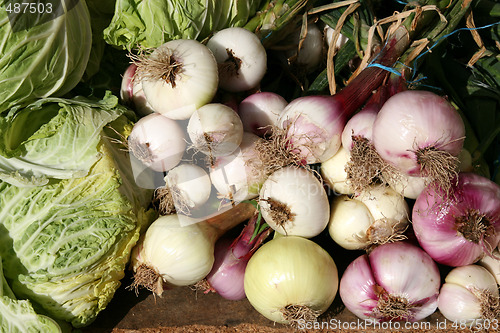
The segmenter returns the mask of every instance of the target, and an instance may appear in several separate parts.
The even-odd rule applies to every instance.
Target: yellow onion
[[[283,236],[272,239],[257,250],[250,260],[245,271],[244,288],[248,300],[257,311],[265,317],[275,322],[286,324],[299,325],[316,320],[319,315],[325,312],[332,303],[338,290],[338,271],[335,263],[329,254],[320,246],[311,240],[297,236]]]

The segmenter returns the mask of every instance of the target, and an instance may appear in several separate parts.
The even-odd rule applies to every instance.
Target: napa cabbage
[[[54,0],[32,3],[38,7],[28,8],[16,7],[24,2],[20,0],[0,0],[0,115],[15,105],[26,105],[38,99],[53,96],[62,96],[74,88],[82,78],[88,63],[91,48],[92,36],[89,12],[85,0]]]
[[[151,192],[135,185],[131,172],[129,155],[122,143],[132,128],[129,112],[118,104],[118,98],[108,94],[101,102],[80,98],[69,100],[51,97],[12,112],[0,125],[0,132],[7,141],[2,143],[0,166],[4,169],[4,179],[0,181],[0,253],[4,266],[4,274],[17,298],[29,300],[44,314],[54,319],[70,322],[75,328],[89,325],[107,305],[120,285],[133,247],[144,229],[155,215],[147,206],[151,201]],[[12,172],[12,165],[26,165],[18,173]]]
[[[3,332],[15,333],[34,332],[36,331],[50,333],[59,333],[62,331],[60,326],[52,319],[44,315],[37,314],[32,305],[28,300],[17,300],[9,286],[3,275],[2,261],[0,256],[0,331]]]
[[[243,1],[239,0],[194,0],[190,1],[182,0],[169,1],[159,0],[116,0],[115,13],[111,22],[104,32],[105,39],[108,44],[125,49],[142,48],[151,48],[156,47],[170,40],[183,38],[202,40],[206,38],[212,33],[227,27],[236,26],[243,26],[256,12],[262,1],[256,0]]]

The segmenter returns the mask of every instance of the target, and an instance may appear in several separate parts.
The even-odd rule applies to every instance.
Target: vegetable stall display
[[[0,1],[0,276],[0,331],[22,332],[34,327],[52,332],[91,328],[119,292],[163,298],[173,289],[189,288],[232,301],[245,301],[260,316],[285,327],[328,320],[336,306],[360,319],[374,322],[423,321],[435,313],[470,327],[499,318],[500,167],[500,4],[486,0],[421,0],[413,2],[366,0],[145,1],[113,0],[62,1],[56,12],[25,13],[13,0]]]

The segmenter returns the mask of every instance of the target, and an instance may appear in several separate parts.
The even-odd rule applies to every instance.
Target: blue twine
[[[483,29],[492,27],[496,25],[500,24],[500,21],[495,23],[489,24],[484,26],[472,28],[459,28],[455,30],[450,33],[445,35],[440,38],[430,47],[424,52],[419,55],[414,59],[412,80],[407,82],[410,84],[416,84],[423,80],[428,77],[423,77],[419,79],[414,80],[417,70],[417,61],[423,56],[427,53],[431,51],[434,47],[438,45],[441,40],[461,31],[469,31]],[[375,58],[366,66],[369,67],[376,67],[381,68],[401,77],[402,73],[398,71],[391,67],[382,65],[375,62],[379,55],[378,53]],[[436,89],[441,90],[440,88],[431,86],[427,86]],[[420,84],[422,86],[426,85]],[[409,66],[405,66],[409,68]]]
[[[500,24],[500,22],[496,22],[496,23],[489,24],[484,26],[472,28],[468,28],[464,27],[465,28],[459,28],[445,35],[440,38],[430,47],[424,52],[417,56],[414,61],[413,70],[413,74],[412,79],[415,75],[417,70],[417,61],[423,56],[427,53],[431,51],[434,47],[438,45],[441,40],[449,37],[460,31],[470,31],[483,29],[492,27],[496,25]]]
[[[366,66],[369,67],[376,67],[381,68],[392,73],[396,75],[401,76],[402,74],[395,69],[391,67],[385,66],[378,63],[372,63]]]

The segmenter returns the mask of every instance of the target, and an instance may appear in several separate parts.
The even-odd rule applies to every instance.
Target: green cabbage
[[[131,130],[133,123],[128,120],[126,110],[118,105],[118,98],[108,94],[103,101],[97,102],[81,98],[74,100],[53,98],[38,102],[15,112],[15,116],[1,123],[3,133],[14,133],[13,138],[3,146],[2,154],[8,153],[14,156],[5,159],[21,161],[32,166],[32,174],[28,168],[18,176],[27,183],[17,187],[14,182],[0,181],[0,255],[3,259],[5,275],[17,297],[30,300],[35,306],[54,319],[67,321],[76,327],[88,325],[109,302],[120,285],[131,250],[137,241],[141,232],[154,217],[154,211],[146,209],[151,200],[151,191],[137,188],[133,178],[128,154],[120,142]],[[29,183],[30,175],[38,181]],[[27,131],[22,133],[23,127],[28,124]],[[62,164],[57,169],[57,160]],[[38,186],[40,179],[45,180]]]
[[[255,13],[262,0],[176,0],[172,1],[158,0],[116,0],[115,14],[110,24],[104,31],[105,39],[108,44],[125,49],[142,48],[154,48],[170,40],[183,38],[202,40],[207,37],[213,32],[230,26],[243,26]]]
[[[0,0],[0,114],[16,105],[26,105],[38,99],[53,96],[62,96],[75,87],[81,79],[87,66],[91,47],[91,30],[89,12],[84,0],[72,0],[39,2],[51,7],[51,12],[45,7],[38,7],[40,12],[36,14],[21,11],[16,15],[13,5],[24,2],[19,0]]]
[[[37,314],[28,300],[17,300],[14,294],[7,283],[3,274],[2,261],[0,256],[0,331],[3,332],[16,333],[35,332],[58,333],[62,331],[58,324],[53,320],[46,316]]]

